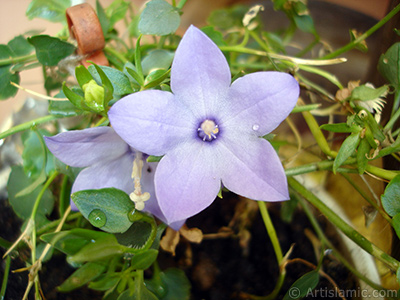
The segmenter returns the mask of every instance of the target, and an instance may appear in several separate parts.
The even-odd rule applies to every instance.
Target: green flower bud
[[[85,103],[88,107],[97,112],[103,111],[104,109],[103,103],[104,101],[104,87],[100,86],[92,79],[87,83],[82,86],[82,88],[84,92]]]

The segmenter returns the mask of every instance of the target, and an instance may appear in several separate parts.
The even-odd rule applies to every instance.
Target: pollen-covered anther
[[[150,194],[147,192],[146,192],[142,194],[138,194],[134,192],[132,192],[129,196],[131,200],[135,203],[135,208],[140,211],[144,209],[145,205],[145,203],[144,202],[150,199]]]
[[[217,138],[219,131],[218,125],[212,120],[206,119],[207,120],[203,121],[198,129],[198,134],[200,138],[202,138],[203,141],[211,141]]]

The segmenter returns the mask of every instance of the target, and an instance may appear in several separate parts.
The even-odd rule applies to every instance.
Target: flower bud
[[[100,86],[92,79],[87,83],[82,86],[82,88],[84,92],[85,104],[90,108],[97,112],[104,110],[103,104],[104,98],[104,87]]]

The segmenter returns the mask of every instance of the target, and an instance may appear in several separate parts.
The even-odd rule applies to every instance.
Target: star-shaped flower
[[[116,132],[132,147],[150,155],[164,156],[159,163],[155,175],[155,191],[161,210],[169,223],[183,220],[200,212],[213,202],[221,188],[221,183],[231,191],[254,200],[271,201],[289,200],[286,176],[279,158],[270,143],[261,137],[275,129],[288,115],[295,105],[299,94],[299,85],[292,76],[279,72],[259,72],[247,75],[231,83],[231,75],[229,66],[223,54],[213,42],[200,30],[191,26],[184,35],[176,52],[171,71],[171,92],[156,90],[147,90],[132,94],[116,102],[109,112],[109,119]]]
[[[52,137],[45,137],[46,144],[50,151],[60,160],[64,163],[70,166],[84,168],[78,175],[73,184],[71,193],[82,190],[107,188],[111,187],[119,189],[136,198],[143,198],[145,201],[144,211],[150,212],[165,222],[167,222],[161,211],[155,198],[154,185],[154,174],[158,163],[149,163],[145,161],[143,163],[140,181],[143,194],[138,196],[134,195],[135,187],[135,181],[131,177],[133,171],[135,158],[139,153],[120,138],[111,127],[97,127],[87,129],[64,132]],[[171,224],[171,228],[178,229],[185,222],[180,222],[176,224]],[[71,200],[71,206],[73,210],[77,210],[76,206]],[[135,202],[135,205],[143,205],[143,201]]]

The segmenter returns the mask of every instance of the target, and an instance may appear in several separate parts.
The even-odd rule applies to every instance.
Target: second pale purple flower
[[[270,143],[261,137],[275,129],[288,115],[295,105],[299,94],[299,85],[293,77],[285,73],[277,72],[259,72],[247,75],[231,83],[231,73],[225,57],[215,44],[200,30],[191,26],[184,36],[176,52],[171,71],[171,92],[151,90],[135,93],[120,100],[109,110],[109,119],[116,132],[132,147],[150,155],[163,156],[155,173],[155,192],[162,212],[169,223],[183,220],[203,210],[213,202],[221,188],[221,184],[231,191],[254,200],[271,201],[280,201],[289,199],[286,177],[278,156]]]

